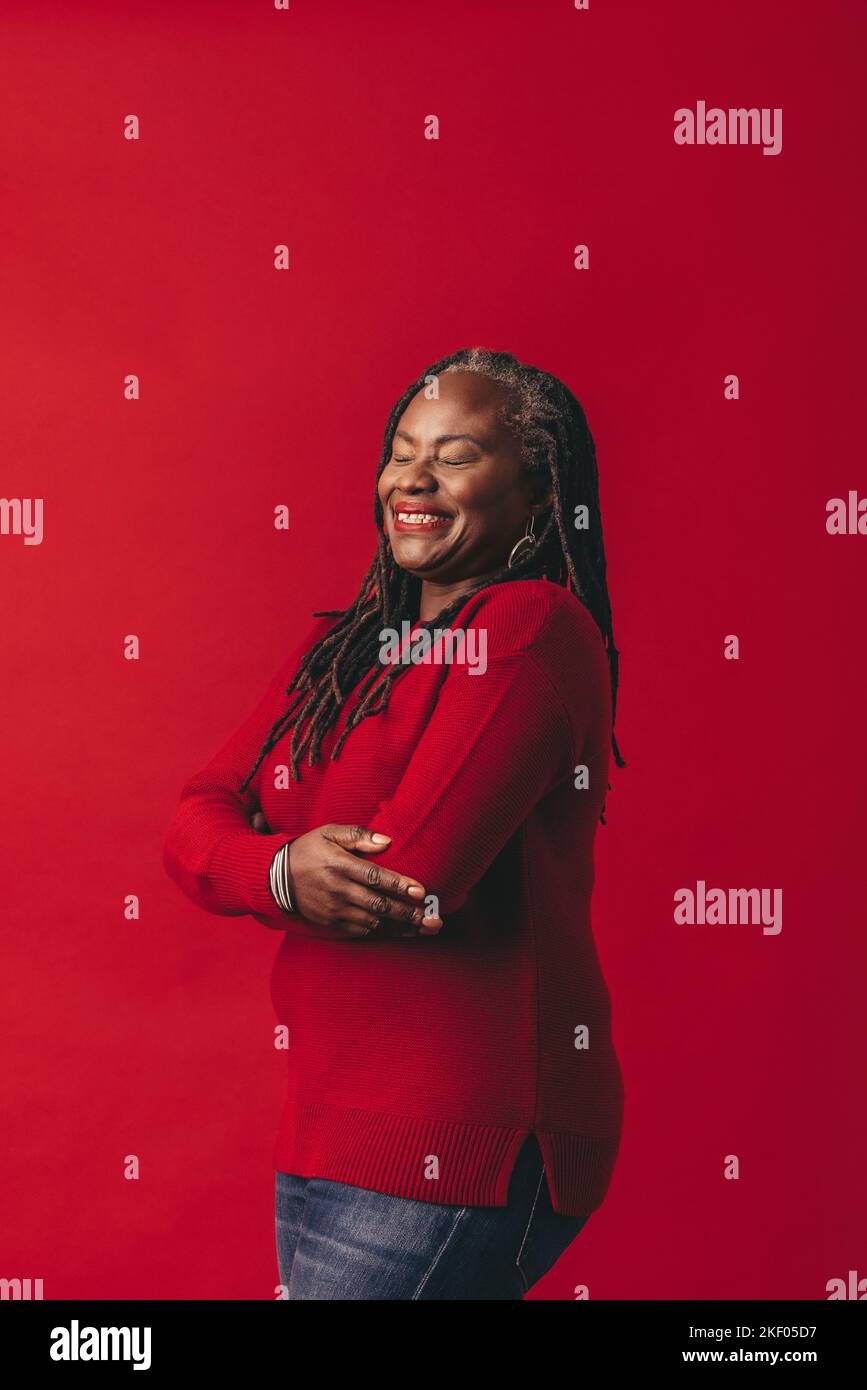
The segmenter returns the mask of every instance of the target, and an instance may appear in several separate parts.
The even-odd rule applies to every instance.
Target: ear
[[[553,496],[550,482],[536,484],[532,490],[529,501],[530,509],[534,517],[538,517],[552,506]]]

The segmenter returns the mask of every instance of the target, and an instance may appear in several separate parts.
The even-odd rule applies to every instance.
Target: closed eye
[[[440,459],[439,462],[451,465],[462,465],[476,461],[472,459]],[[394,455],[392,459],[393,463],[409,463],[414,460],[408,457]]]

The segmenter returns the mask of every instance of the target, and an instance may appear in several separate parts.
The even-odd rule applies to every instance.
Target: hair
[[[351,607],[314,613],[314,617],[334,616],[340,620],[306,653],[285,693],[296,697],[274,725],[240,791],[245,790],[268,751],[280,740],[293,717],[295,721],[290,747],[291,776],[300,781],[300,759],[307,749],[309,766],[318,763],[323,736],[337,721],[347,693],[359,685],[359,700],[331,754],[336,759],[346,738],[363,719],[377,715],[387,707],[392,686],[408,668],[403,662],[384,666],[378,659],[381,629],[418,621],[421,581],[396,565],[384,527],[384,514],[378,491],[379,477],[391,458],[394,434],[404,410],[431,378],[454,372],[476,372],[503,387],[502,422],[517,435],[527,473],[551,492],[551,505],[535,545],[455,599],[421,628],[445,627],[474,594],[492,585],[543,576],[570,589],[588,609],[603,636],[610,670],[612,707],[612,746],[616,766],[626,767],[613,733],[619,678],[619,651],[615,645],[606,572],[595,447],[583,409],[568,387],[554,375],[518,361],[512,354],[476,347],[462,349],[428,366],[393,405],[386,427],[374,493],[374,516],[379,539],[375,556]],[[580,531],[574,526],[574,508],[581,503],[589,509],[589,529]]]

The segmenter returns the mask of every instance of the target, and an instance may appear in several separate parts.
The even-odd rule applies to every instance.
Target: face
[[[446,372],[439,377],[439,399],[429,400],[420,391],[405,409],[396,428],[391,457],[380,476],[378,489],[394,560],[403,569],[429,583],[448,585],[478,578],[503,566],[517,539],[523,534],[531,510],[537,517],[548,501],[525,473],[517,439],[498,417],[505,399],[501,385],[475,373]]]

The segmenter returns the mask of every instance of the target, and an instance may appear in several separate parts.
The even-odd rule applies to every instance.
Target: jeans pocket
[[[548,1272],[577,1236],[589,1218],[585,1216],[569,1216],[555,1212],[551,1206],[544,1171],[531,1214],[516,1260],[516,1267],[522,1281],[525,1294]]]

